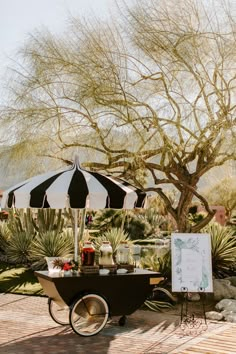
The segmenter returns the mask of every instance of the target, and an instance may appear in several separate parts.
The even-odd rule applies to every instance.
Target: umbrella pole
[[[74,259],[77,263],[78,259],[78,210],[76,209],[74,209]]]

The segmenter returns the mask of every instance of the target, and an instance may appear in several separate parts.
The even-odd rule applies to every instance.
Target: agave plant
[[[236,263],[236,238],[234,235],[233,229],[229,227],[224,227],[217,223],[211,223],[205,227],[202,232],[211,234],[211,240],[212,262],[213,273],[215,277],[222,278],[226,276],[232,275],[232,270]]]
[[[171,308],[174,306],[170,303],[165,301],[150,300],[146,300],[143,304],[151,310],[156,312],[160,312],[165,308]],[[166,290],[167,289],[160,288],[159,291]]]
[[[145,307],[146,306],[153,311],[159,312],[163,310],[161,309],[168,308],[172,308],[173,306],[172,302],[173,303],[175,303],[179,300],[174,296],[173,296],[171,292],[165,288],[159,286],[155,288],[153,292],[153,299],[149,299],[144,302]],[[158,295],[155,294],[159,292],[162,293],[170,300],[168,301],[156,300],[155,298],[157,297],[158,299]]]
[[[9,261],[19,264],[26,263],[28,263],[30,259],[31,249],[34,236],[33,234],[23,231],[17,233],[9,238],[8,243],[6,249],[6,254]]]
[[[45,269],[46,265],[45,257],[58,257],[69,258],[73,257],[74,243],[73,238],[73,234],[72,230],[66,230],[59,234],[55,231],[50,231],[37,235],[34,240],[32,244],[31,252],[31,256],[30,258],[33,262],[32,267],[35,269]]]

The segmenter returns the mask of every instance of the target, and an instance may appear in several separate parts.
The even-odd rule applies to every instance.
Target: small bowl
[[[100,275],[105,275],[109,274],[110,270],[108,269],[100,269],[99,272]]]
[[[128,270],[126,269],[120,268],[122,269],[118,269],[117,271],[117,274],[124,274],[128,272]]]

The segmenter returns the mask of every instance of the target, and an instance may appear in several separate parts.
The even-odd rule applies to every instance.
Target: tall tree
[[[236,141],[235,137],[236,81],[235,72],[236,52],[235,23],[226,5],[219,7],[220,2],[205,6],[200,1],[188,0],[176,2],[165,0],[137,1],[134,7],[127,7],[124,1],[120,3],[120,18],[114,17],[111,25],[94,19],[90,22],[84,22],[73,18],[66,37],[59,38],[49,33],[34,34],[22,52],[24,60],[15,75],[11,103],[2,110],[1,118],[14,123],[14,132],[20,140],[28,140],[33,138],[48,137],[50,156],[66,158],[72,149],[79,148],[87,154],[86,166],[96,170],[112,171],[151,191],[155,191],[163,200],[168,211],[175,220],[179,231],[198,231],[211,220],[214,214],[207,201],[198,190],[198,184],[203,175],[214,167],[223,165],[226,161],[235,159]],[[191,226],[188,222],[188,211],[193,199],[197,198],[205,207],[208,214],[200,223]],[[174,205],[167,194],[170,184],[178,193],[177,201]]]

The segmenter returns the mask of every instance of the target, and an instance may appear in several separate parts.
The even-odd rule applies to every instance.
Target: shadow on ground
[[[99,334],[95,336],[89,337],[82,337],[76,334],[68,327],[64,327],[59,333],[53,333],[53,329],[45,330],[37,333],[33,333],[30,337],[22,338],[16,342],[14,341],[8,343],[4,345],[0,345],[0,352],[6,354],[31,354],[35,353],[60,354],[88,353],[90,354],[95,353],[104,354],[108,353],[109,346],[111,341],[113,340],[113,336],[106,336]]]

